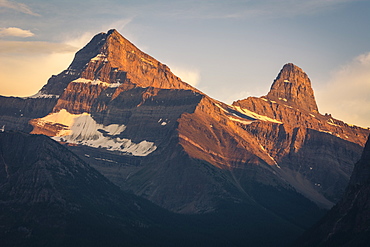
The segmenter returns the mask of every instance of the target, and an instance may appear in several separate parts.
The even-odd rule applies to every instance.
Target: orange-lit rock
[[[32,133],[46,134],[59,141],[72,140],[77,146],[69,147],[122,189],[130,191],[172,211],[184,213],[201,213],[217,211],[221,204],[234,205],[244,203],[265,209],[290,222],[296,221],[289,217],[291,207],[300,208],[302,217],[306,211],[317,212],[316,204],[324,208],[332,206],[340,197],[349,180],[354,163],[359,157],[369,130],[346,124],[327,115],[321,115],[318,110],[309,78],[301,69],[292,64],[285,65],[274,82],[268,95],[260,98],[253,97],[228,105],[211,98],[189,85],[173,74],[168,67],[138,49],[115,30],[97,35],[82,49],[78,52],[68,69],[50,79],[40,92],[41,97],[55,96],[49,107],[32,115],[28,110],[26,120],[20,122],[7,102],[0,125],[23,126],[29,122],[34,128]],[[50,121],[52,113],[61,116],[65,113],[67,117],[73,115],[67,125],[62,118]],[[21,104],[17,101],[23,110],[29,103]]]

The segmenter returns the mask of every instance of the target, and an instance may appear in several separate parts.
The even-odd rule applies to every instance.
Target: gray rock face
[[[277,228],[290,224],[298,232],[310,225],[320,213],[318,206],[328,208],[338,200],[348,181],[355,160],[359,158],[369,130],[345,124],[341,121],[319,114],[308,77],[302,70],[291,64],[284,66],[268,95],[260,98],[250,98],[236,102],[231,106],[215,100],[200,92],[172,74],[169,68],[141,51],[115,31],[111,30],[106,34],[98,34],[87,46],[77,53],[69,69],[48,82],[41,93],[59,96],[48,112],[36,116],[28,122],[33,126],[32,133],[47,135],[67,146],[122,189],[146,198],[160,206],[175,212],[187,214],[199,214],[217,212],[223,208],[244,207],[277,216]]]
[[[67,149],[56,142],[45,136],[27,134],[16,132],[5,132],[0,134],[0,219],[1,223],[0,234],[0,246],[38,246],[42,245],[53,246],[116,246],[123,243],[129,246],[150,244],[148,245],[159,246],[146,229],[156,230],[161,222],[156,217],[160,215],[165,218],[167,213],[148,202],[141,199],[125,193]],[[146,238],[142,236],[148,234]]]
[[[43,87],[40,91],[41,94],[50,95],[57,95],[58,97],[62,95],[65,89],[68,85],[72,81],[80,77],[86,66],[91,59],[97,56],[105,43],[106,37],[107,39],[107,34],[101,33],[93,37],[93,38],[84,48],[77,52],[74,59],[69,67],[58,75],[53,75]]]
[[[348,187],[341,201],[329,211],[327,215],[308,231],[296,242],[296,246],[368,246],[370,243],[370,217],[369,213],[370,205],[370,137],[366,144],[360,160],[356,164]]]
[[[20,131],[29,132],[33,129],[29,122],[32,119],[42,117],[46,115],[51,112],[53,108],[57,101],[57,97],[45,98],[26,98],[8,97],[0,96],[0,128],[6,130],[16,130]]]

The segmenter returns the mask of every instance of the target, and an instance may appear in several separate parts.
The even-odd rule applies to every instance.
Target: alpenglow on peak
[[[289,63],[284,65],[277,77],[274,81],[269,92],[266,97],[271,100],[284,100],[288,104],[306,110],[310,112],[318,112],[318,108],[315,99],[313,90],[311,86],[311,82],[309,78],[305,72],[300,68],[292,63]]]

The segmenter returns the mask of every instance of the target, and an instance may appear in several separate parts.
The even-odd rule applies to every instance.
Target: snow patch
[[[78,144],[96,148],[104,148],[110,151],[118,151],[130,154],[134,156],[145,156],[155,151],[157,147],[151,142],[144,140],[137,144],[128,139],[117,137],[126,129],[126,125],[112,124],[105,126],[102,124],[98,124],[88,113],[76,114],[72,114],[63,109],[58,112],[50,114],[43,118],[38,120],[38,125],[42,126],[46,124],[64,126],[53,138],[53,139],[74,144]]]
[[[246,121],[248,120],[244,120],[237,118],[235,118],[231,116],[229,116],[229,119],[233,121],[241,123],[247,125],[252,123],[253,121],[252,120]]]
[[[111,83],[100,81],[99,79],[93,80],[88,79],[84,78],[79,78],[71,82],[78,83],[82,83],[96,85],[101,85],[106,87],[115,88],[119,87],[122,84],[119,82]]]
[[[160,122],[161,126],[164,126],[168,124],[168,122],[171,122],[167,120],[169,119],[164,119],[164,121],[161,117],[158,121],[159,124]]]
[[[105,54],[101,54],[101,53],[99,54],[90,60],[91,61],[95,62],[100,61],[108,62],[107,58]]]
[[[110,135],[118,135],[126,129],[126,127],[124,125],[112,124],[110,125],[109,125],[105,127],[104,126],[104,130],[108,132],[107,134]]]
[[[59,98],[59,95],[47,94],[44,93],[40,91],[34,95],[27,97],[24,98]]]
[[[319,130],[319,131],[324,133],[333,134],[332,132],[323,130]]]
[[[333,119],[330,119],[326,122],[330,125],[340,127],[340,126],[334,123]]]
[[[218,104],[216,103],[215,105],[223,111],[239,118],[241,119],[232,118],[234,117],[230,116],[229,117],[230,119],[234,121],[239,121],[239,122],[243,121],[244,124],[249,124],[256,120],[260,120],[265,121],[282,124],[282,122],[275,119],[270,118],[266,116],[260,115],[258,114],[241,107],[237,106],[233,106],[229,105],[230,108],[235,111],[240,113],[246,117],[251,119],[243,120],[242,121],[243,117],[231,112],[231,113]]]
[[[276,123],[282,124],[282,122],[275,119],[270,118],[266,116],[260,115],[251,111],[247,110],[247,109],[236,106],[234,106],[234,109],[253,118],[260,120],[265,121]]]
[[[110,162],[113,163],[119,163],[117,162],[112,160],[100,158],[94,158],[95,160],[104,161]]]
[[[77,73],[78,72],[74,69],[67,68],[69,69],[65,70],[65,72],[63,72],[67,75],[76,75]]]
[[[142,57],[141,56],[141,61],[142,61],[151,65],[154,66],[154,64],[150,61]]]
[[[260,143],[259,147],[260,145],[261,150],[263,150],[267,155],[274,163],[277,168],[281,169],[281,168],[276,161],[267,151]]]
[[[215,104],[216,106],[224,112],[226,113],[228,118],[233,121],[239,122],[243,124],[249,124],[256,120],[256,119],[239,111],[235,110],[235,107],[228,105],[231,109],[225,109],[220,105],[216,103]],[[236,117],[238,118],[235,118]]]

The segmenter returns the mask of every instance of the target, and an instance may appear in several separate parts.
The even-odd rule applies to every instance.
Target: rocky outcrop
[[[355,167],[345,194],[341,201],[329,211],[327,215],[301,237],[295,244],[295,246],[368,246],[370,243],[370,218],[369,214],[370,202],[370,137],[366,144],[360,160],[355,165]]]
[[[340,199],[348,182],[354,163],[360,156],[360,151],[365,142],[370,130],[363,128],[346,124],[342,121],[335,119],[330,115],[322,115],[318,111],[310,81],[307,75],[298,67],[292,64],[286,64],[280,72],[267,95],[259,98],[252,97],[234,102],[233,106],[243,112],[253,112],[281,122],[279,123],[255,122],[244,128],[254,136],[280,166],[278,173],[296,187],[298,191],[317,203],[328,208]]]
[[[139,87],[143,88],[150,87],[165,89],[186,89],[198,92],[197,90],[174,75],[166,65],[159,62],[150,56],[141,51],[121,35],[115,30],[111,30],[107,33],[101,33],[97,35],[82,49],[78,52],[68,69],[57,76],[50,79],[40,92],[47,94],[55,94],[60,95],[59,99],[53,110],[55,112],[64,109],[74,114],[79,114],[85,112],[90,112],[90,108],[101,94],[108,95],[113,100],[122,92],[135,87]]]
[[[171,73],[168,67],[141,51],[115,31],[96,35],[88,45],[78,52],[70,67],[64,72],[50,80],[40,93],[40,98],[54,93],[57,99],[52,109],[43,116],[36,115],[30,122],[34,134],[45,134],[64,144],[122,189],[146,198],[166,209],[183,214],[199,214],[221,212],[230,215],[229,208],[239,212],[250,211],[259,213],[245,215],[244,222],[252,222],[252,216],[259,222],[269,222],[264,220],[266,215],[272,216],[279,229],[290,224],[292,236],[312,223],[321,214],[318,206],[328,208],[337,201],[348,182],[354,161],[359,158],[368,130],[346,124],[327,115],[323,116],[318,111],[308,76],[299,68],[291,64],[285,65],[276,79],[268,95],[260,98],[250,98],[228,105],[213,99],[187,84]]]
[[[300,68],[292,64],[285,65],[275,80],[268,95],[260,98],[250,98],[235,102],[232,106],[213,100],[179,79],[164,65],[138,49],[115,30],[111,30],[106,34],[97,34],[88,45],[77,53],[69,69],[80,71],[79,76],[68,84],[54,107],[51,115],[29,121],[34,128],[32,133],[45,134],[74,145],[84,144],[90,147],[118,150],[126,154],[143,156],[159,154],[173,157],[177,154],[179,160],[195,159],[208,163],[219,169],[230,170],[261,166],[265,167],[263,171],[268,174],[277,174],[278,179],[268,179],[257,175],[259,183],[271,186],[293,187],[297,191],[321,206],[328,208],[339,199],[349,179],[352,168],[351,163],[359,157],[361,148],[369,131],[360,127],[350,126],[327,115],[323,116],[319,113],[309,78]],[[146,167],[121,169],[119,176],[96,165],[97,169],[120,185],[169,209],[179,212],[205,212],[215,208],[210,198],[203,202],[190,193],[186,200],[177,200],[163,199],[161,193],[174,195],[168,186],[143,183],[140,175],[136,179],[134,174],[145,173]],[[237,180],[230,183],[244,193],[243,181]],[[169,148],[168,140],[177,148],[171,154],[163,150]],[[114,125],[118,125],[119,132],[113,134],[106,131]],[[69,121],[60,120],[63,111],[68,112]],[[96,130],[88,133],[82,130],[82,126],[91,129],[93,125]],[[144,164],[148,161],[144,159],[133,163]],[[156,175],[151,173],[150,177],[154,180]],[[206,189],[198,195],[207,194]],[[197,185],[200,180],[193,180]]]
[[[44,97],[32,97],[24,98],[12,97],[8,97],[0,96],[0,129],[9,130],[14,130],[28,132],[32,131],[32,127],[29,123],[30,120],[44,116],[51,112],[53,108],[57,101],[57,97],[42,98]]]
[[[223,246],[231,244],[235,246],[245,246],[245,243],[258,244],[258,246],[283,246],[300,231],[291,224],[281,221],[277,216],[251,204],[240,204],[236,207],[200,216],[175,215],[157,207],[147,201],[123,192],[74,154],[56,142],[45,136],[11,132],[0,133],[0,246],[121,246],[198,246]],[[177,172],[188,170],[187,163],[178,162]],[[161,183],[179,184],[171,179],[162,179]],[[188,175],[200,176],[199,170],[193,169],[194,173]],[[190,188],[189,193],[196,193],[199,188]],[[252,222],[247,220],[252,214],[256,221]],[[174,190],[183,189],[175,186]],[[261,231],[266,238],[261,238]],[[197,169],[205,169],[199,165]],[[270,222],[267,226],[262,222]],[[194,179],[188,176],[187,180]],[[161,167],[155,165],[154,169]],[[277,241],[275,235],[279,236]]]
[[[266,97],[267,99],[271,100],[286,101],[288,105],[293,106],[291,107],[307,110],[307,111],[317,113],[318,109],[315,99],[313,89],[312,89],[310,80],[305,72],[301,68],[291,63],[287,63],[289,64],[284,65],[282,69],[273,83],[269,92]]]

